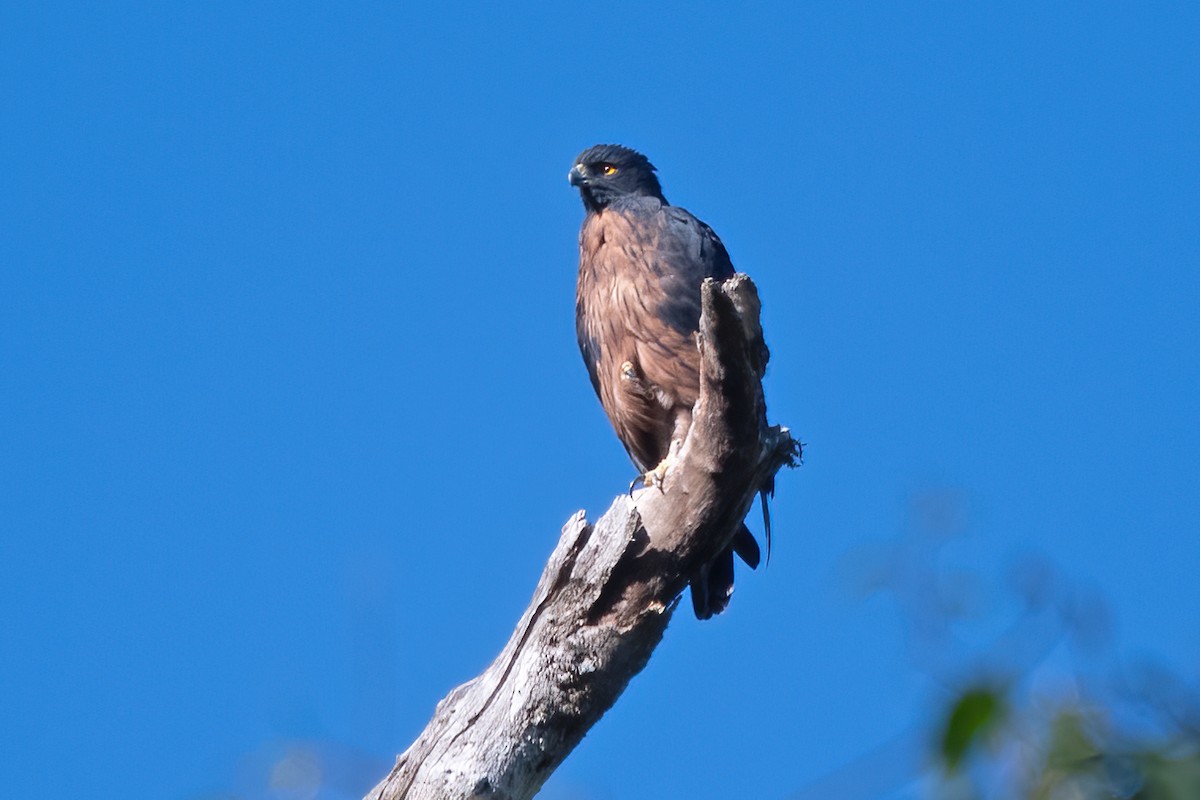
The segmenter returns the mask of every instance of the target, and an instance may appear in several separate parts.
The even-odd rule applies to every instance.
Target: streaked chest
[[[577,290],[577,303],[584,314],[600,314],[635,315],[649,313],[661,299],[660,276],[654,258],[654,231],[643,222],[615,212],[606,211],[589,216],[580,232],[580,263]]]

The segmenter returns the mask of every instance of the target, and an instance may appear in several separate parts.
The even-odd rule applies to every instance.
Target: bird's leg
[[[619,367],[620,379],[630,387],[636,395],[646,396],[645,388],[632,362],[626,360]],[[639,474],[630,484],[628,491],[630,497],[638,489],[648,485],[643,474]]]
[[[657,466],[640,477],[642,484],[647,487],[657,486],[662,492],[666,474],[676,461],[692,422],[691,408],[682,408],[677,411],[671,439],[667,454]]]

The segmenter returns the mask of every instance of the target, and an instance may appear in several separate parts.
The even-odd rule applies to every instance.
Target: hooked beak
[[[570,185],[578,187],[582,187],[586,182],[586,178],[582,164],[577,164],[572,167],[568,174],[568,180]]]

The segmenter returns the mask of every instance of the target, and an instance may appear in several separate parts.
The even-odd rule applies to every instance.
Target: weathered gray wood
[[[758,491],[783,465],[795,463],[800,448],[784,428],[767,426],[760,383],[767,356],[758,320],[759,302],[753,283],[742,274],[721,284],[705,281],[699,342],[702,358],[702,386],[689,435],[661,490],[653,488],[618,498],[596,524],[590,526],[581,510],[568,521],[539,581],[532,600],[503,651],[482,675],[456,688],[436,706],[434,717],[385,779],[366,796],[373,800],[451,800],[457,798],[516,800],[531,798],[590,728],[610,708],[659,643],[681,592],[695,573],[728,545]]]

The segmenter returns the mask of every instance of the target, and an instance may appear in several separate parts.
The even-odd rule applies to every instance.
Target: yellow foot
[[[659,488],[660,492],[664,491],[663,486],[668,469],[673,465],[674,460],[670,455],[661,461],[655,468],[636,478],[630,485],[630,495],[638,488],[645,487],[655,487]]]

